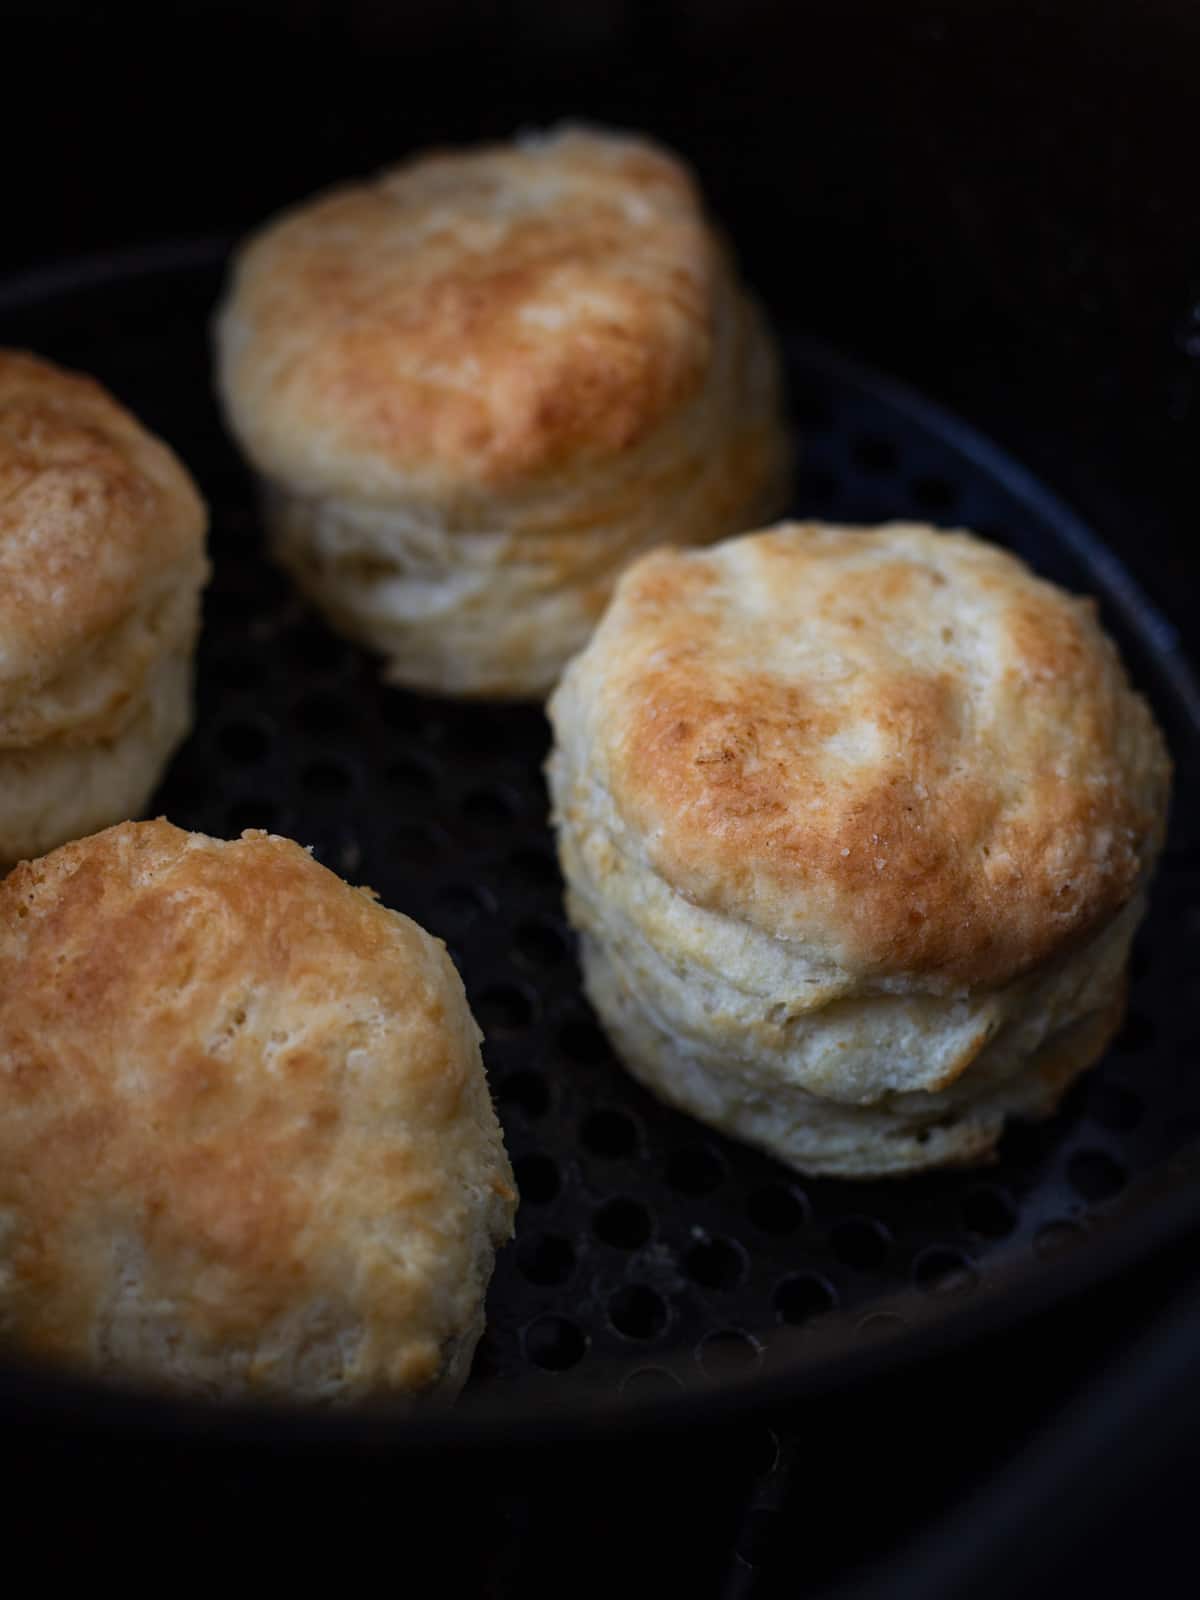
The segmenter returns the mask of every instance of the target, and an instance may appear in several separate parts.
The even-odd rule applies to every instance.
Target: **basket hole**
[[[1114,1132],[1127,1132],[1137,1126],[1144,1114],[1145,1106],[1140,1096],[1126,1085],[1097,1078],[1090,1086],[1088,1108],[1091,1118],[1105,1128]]]
[[[603,1109],[590,1113],[585,1119],[581,1128],[581,1139],[586,1148],[595,1155],[611,1159],[623,1158],[632,1154],[637,1147],[637,1129],[632,1119],[625,1114],[616,1110]]]
[[[761,1350],[755,1340],[741,1330],[725,1329],[712,1334],[703,1340],[697,1350],[697,1357],[702,1369],[709,1378],[719,1381],[749,1372],[760,1362]]]
[[[1011,1233],[1016,1225],[1017,1219],[1016,1209],[1009,1197],[1000,1190],[993,1187],[978,1187],[967,1192],[963,1199],[962,1212],[964,1224],[969,1231],[988,1238],[1001,1238]]]
[[[575,1268],[575,1255],[569,1241],[557,1235],[544,1235],[521,1245],[517,1256],[519,1270],[528,1281],[539,1286],[556,1286],[566,1282]]]
[[[683,1262],[685,1272],[694,1283],[706,1289],[727,1292],[737,1288],[745,1277],[746,1259],[741,1249],[736,1243],[720,1238],[699,1241],[686,1251]]]
[[[642,1340],[654,1338],[665,1329],[668,1318],[667,1304],[658,1293],[644,1284],[632,1284],[619,1289],[609,1301],[609,1318],[616,1331],[628,1338]]]
[[[672,1152],[667,1160],[665,1174],[668,1185],[677,1192],[697,1196],[710,1193],[720,1186],[726,1176],[724,1164],[714,1152],[702,1147],[687,1147]]]
[[[831,1245],[836,1258],[846,1265],[861,1271],[873,1271],[881,1267],[887,1259],[890,1241],[887,1232],[880,1223],[868,1218],[849,1218],[837,1224],[831,1232]]]
[[[1111,1157],[1101,1150],[1083,1150],[1075,1153],[1068,1162],[1067,1171],[1068,1180],[1075,1191],[1086,1203],[1097,1203],[1110,1199],[1122,1189],[1126,1180],[1125,1170]]]
[[[975,1268],[961,1252],[945,1247],[933,1247],[922,1252],[914,1261],[913,1274],[914,1282],[918,1288],[925,1292],[943,1295],[968,1293],[977,1286],[978,1278]]]
[[[345,732],[349,711],[345,702],[331,695],[305,695],[298,703],[295,710],[296,721],[302,731],[312,737],[322,739]]]
[[[474,925],[479,919],[494,909],[489,897],[481,888],[463,884],[452,884],[440,891],[435,902],[433,920],[436,927],[443,932],[460,933]]]
[[[514,941],[515,954],[529,966],[538,969],[550,969],[562,963],[567,956],[567,946],[562,934],[550,924],[531,921],[522,924],[515,930]]]
[[[677,1376],[663,1368],[643,1367],[628,1375],[620,1386],[621,1397],[633,1401],[652,1400],[681,1392],[684,1386]]]
[[[939,476],[930,474],[921,476],[913,480],[910,486],[911,495],[914,502],[922,511],[932,514],[948,512],[954,505],[958,497],[956,489],[945,479]]]
[[[864,434],[854,441],[851,453],[854,464],[862,471],[873,475],[892,472],[897,468],[898,456],[894,444],[882,435]]]
[[[1000,1146],[1000,1153],[1003,1160],[1019,1168],[1028,1168],[1036,1166],[1046,1154],[1050,1131],[1043,1125],[1015,1118],[1006,1127]]]
[[[650,1236],[652,1223],[649,1212],[639,1202],[619,1196],[607,1202],[596,1212],[592,1220],[593,1233],[604,1243],[621,1250],[635,1250],[644,1244]]]
[[[780,1235],[795,1231],[803,1225],[807,1216],[807,1205],[802,1195],[790,1185],[774,1183],[753,1191],[748,1198],[746,1208],[749,1219],[757,1228],[766,1233]]]
[[[542,1153],[532,1153],[519,1158],[512,1164],[521,1202],[539,1205],[549,1204],[558,1194],[561,1186],[560,1176],[554,1161]]]
[[[568,1059],[587,1066],[598,1065],[610,1059],[611,1050],[603,1033],[595,1024],[587,1020],[573,1020],[564,1024],[558,1034],[558,1044],[561,1051]]]
[[[527,1357],[535,1366],[547,1371],[565,1371],[578,1364],[586,1351],[586,1341],[583,1333],[574,1322],[559,1316],[548,1315],[539,1318],[525,1329],[524,1344]]]
[[[533,1120],[542,1116],[549,1110],[550,1094],[545,1080],[539,1072],[528,1069],[511,1073],[503,1079],[499,1086],[498,1097],[503,1104],[514,1107]]]
[[[485,990],[474,1003],[472,1008],[478,1024],[486,1035],[518,1033],[531,1025],[534,1018],[534,1006],[530,997],[522,990],[514,985],[498,985]]]
[[[221,751],[229,760],[239,765],[250,765],[261,761],[268,751],[270,740],[266,731],[260,726],[250,723],[234,722],[222,727],[217,737]]]
[[[346,794],[353,785],[352,774],[341,763],[325,760],[308,763],[300,772],[300,782],[305,791],[317,797],[328,798]]]
[[[780,1320],[791,1325],[802,1325],[833,1310],[837,1303],[836,1292],[824,1279],[814,1274],[799,1274],[783,1280],[777,1287],[774,1298],[775,1311]]]

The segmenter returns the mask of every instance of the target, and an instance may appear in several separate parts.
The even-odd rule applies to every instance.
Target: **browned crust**
[[[473,1023],[445,950],[421,930],[327,872],[295,843],[254,832],[230,843],[187,834],[162,821],[119,826],[15,869],[0,887],[0,1216],[3,1220],[0,1330],[43,1355],[92,1360],[116,1291],[122,1249],[131,1255],[152,1304],[164,1304],[196,1351],[253,1350],[265,1331],[308,1306],[325,1306],[360,1338],[379,1383],[419,1387],[436,1379],[447,1345],[478,1315],[480,1233],[511,1216],[514,1193],[484,1084]]]
[[[20,702],[61,675],[175,578],[195,586],[202,578],[206,510],[189,476],[170,449],[150,434],[96,382],[27,353],[0,350],[0,712],[5,700]]]
[[[223,387],[241,438],[261,470],[298,487],[339,493],[355,485],[354,466],[387,467],[496,491],[579,462],[604,459],[632,449],[701,388],[710,361],[718,286],[729,274],[721,246],[707,223],[693,179],[681,162],[643,139],[574,130],[534,141],[424,154],[368,182],[338,187],[264,227],[241,251],[219,328]]]
[[[626,574],[602,629],[576,669],[594,716],[598,768],[656,871],[695,902],[745,919],[777,935],[808,940],[866,976],[915,976],[933,987],[1003,983],[1106,924],[1144,879],[1161,843],[1170,774],[1165,747],[1145,702],[1131,691],[1115,651],[1097,624],[1094,608],[1037,579],[1019,561],[966,535],[899,526],[870,531],[786,525],[703,553],[655,551]]]

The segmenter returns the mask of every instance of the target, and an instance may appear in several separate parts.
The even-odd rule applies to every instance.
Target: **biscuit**
[[[206,510],[191,480],[177,458],[92,380],[27,354],[0,350],[0,862],[11,863],[137,813],[145,806],[170,756],[190,728],[192,659],[199,622],[199,596],[208,571],[204,549]]]
[[[496,1246],[510,1236],[516,1196],[463,987],[442,943],[344,882],[291,841],[251,831],[232,843],[182,831],[162,821],[123,824],[14,869],[0,889],[0,1343],[32,1357],[187,1393],[340,1402],[376,1395],[402,1402],[455,1393],[467,1377]]]
[[[1016,558],[969,535],[895,523],[875,530],[787,524],[700,552],[654,551],[628,570],[590,644],[568,667],[549,707],[557,743],[548,768],[570,917],[579,931],[587,992],[630,1070],[665,1099],[811,1173],[871,1176],[986,1158],[1010,1114],[1045,1115],[1118,1027],[1128,951],[1164,831],[1170,767],[1162,737],[1097,622],[1094,607],[1037,578]]]
[[[239,251],[215,329],[219,388],[232,432],[264,481],[266,517],[277,556],[338,628],[382,654],[392,682],[456,695],[541,696],[593,627],[620,567],[659,542],[705,543],[752,525],[783,507],[790,468],[773,345],[682,163],[643,139],[570,128],[501,145],[423,155],[370,180],[325,193],[270,223]]]

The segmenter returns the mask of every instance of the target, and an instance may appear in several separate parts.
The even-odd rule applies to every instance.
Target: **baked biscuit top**
[[[675,158],[643,139],[571,128],[506,144],[422,155],[369,181],[338,187],[269,223],[239,254],[218,329],[224,395],[258,469],[298,490],[376,498],[422,486],[434,495],[448,485],[497,491],[581,461],[602,460],[634,447],[701,388],[710,363],[717,283],[728,270],[722,249],[705,218],[693,178]]]
[[[165,592],[177,574],[197,583],[204,570],[205,507],[179,459],[94,381],[24,352],[0,351],[0,706],[26,698],[69,671],[152,595]]]
[[[660,549],[630,568],[591,644],[569,669],[556,705],[561,719],[571,719],[630,836],[651,867],[688,899],[793,941],[872,982],[933,990],[1001,984],[1099,929],[1139,889],[1162,842],[1169,781],[1168,754],[1147,705],[1132,689],[1093,606],[1037,578],[1018,559],[969,535],[898,523],[871,530],[792,523],[699,552]]]
[[[255,1350],[264,1331],[321,1306],[352,1335],[354,1365],[392,1384],[421,1386],[437,1375],[447,1342],[472,1318],[479,1282],[477,1217],[497,1240],[507,1235],[515,1195],[462,986],[442,946],[413,923],[339,880],[291,841],[253,832],[227,843],[158,823],[124,824],[15,869],[0,887],[0,1214],[5,1220],[1,1322],[42,1354],[68,1356],[105,1340],[125,1251],[153,1318],[164,1304],[185,1312],[189,1335],[201,1348]]]

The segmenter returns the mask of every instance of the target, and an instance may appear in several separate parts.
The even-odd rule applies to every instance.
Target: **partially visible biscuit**
[[[171,754],[191,726],[191,662],[199,623],[199,596],[208,571],[204,548],[206,513],[202,500],[179,460],[94,381],[23,352],[0,351],[0,862],[13,862],[137,813],[144,807]]]
[[[557,740],[549,771],[570,915],[580,932],[587,990],[631,1070],[669,1100],[809,1171],[867,1176],[983,1157],[995,1144],[1008,1114],[1045,1114],[1072,1078],[1094,1060],[1119,1022],[1127,956],[1165,825],[1170,762],[1146,703],[1133,692],[1091,606],[1034,577],[1017,559],[970,536],[895,523],[875,530],[788,524],[701,552],[655,551],[628,571],[590,645],[569,667],[549,706]]]
[[[652,543],[713,541],[778,510],[786,493],[790,457],[773,346],[684,165],[648,140],[571,128],[502,145],[422,155],[369,181],[336,188],[271,222],[240,250],[216,328],[219,386],[232,431],[265,482],[268,520],[278,555],[339,628],[381,652],[394,681],[459,695],[540,695],[598,618],[619,568]]]
[[[479,1333],[495,1248],[510,1235],[516,1196],[463,987],[440,941],[323,868],[295,843],[253,831],[227,843],[156,822],[122,825],[16,868],[0,888],[0,1344],[44,1360],[188,1393],[344,1402],[376,1395],[402,1401],[455,1393],[464,1382]]]

